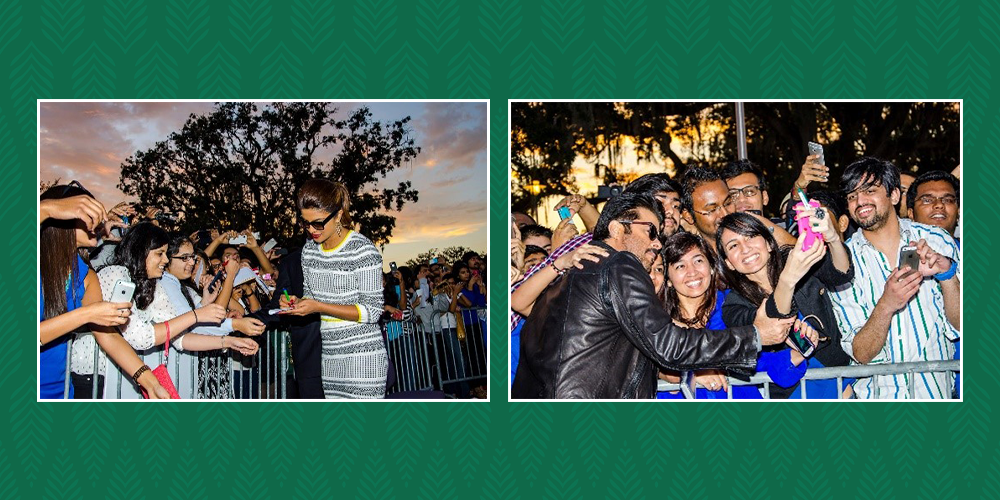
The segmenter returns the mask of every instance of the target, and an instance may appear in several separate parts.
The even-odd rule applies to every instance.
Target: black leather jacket
[[[555,280],[536,302],[521,332],[520,360],[512,388],[512,398],[584,398],[588,399],[655,398],[658,371],[661,367],[675,370],[724,369],[744,374],[753,373],[759,349],[757,335],[753,327],[732,328],[725,334],[711,334],[707,330],[682,328],[675,325],[655,295],[651,279],[636,256],[628,252],[618,252],[602,242],[594,242],[609,251],[610,255],[598,263],[586,262],[583,269],[573,269]]]

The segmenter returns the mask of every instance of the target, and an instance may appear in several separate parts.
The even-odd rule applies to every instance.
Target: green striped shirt
[[[960,335],[946,317],[943,297],[938,282],[932,278],[926,278],[916,296],[892,317],[886,343],[870,364],[878,364],[952,359],[954,355],[954,342]],[[888,276],[892,271],[889,260],[866,239],[862,231],[857,231],[846,244],[855,267],[855,277],[850,286],[831,293],[834,309],[842,335],[843,350],[853,357],[853,341],[856,334],[864,325],[882,294]],[[951,397],[954,377],[950,372],[878,376],[859,379],[853,387],[859,398],[909,399],[908,384],[913,383],[917,399],[939,399]],[[907,219],[900,219],[900,248],[908,242],[924,239],[934,251],[955,261],[960,266],[957,278],[961,280],[960,251],[953,238],[946,232],[938,227],[917,223]]]

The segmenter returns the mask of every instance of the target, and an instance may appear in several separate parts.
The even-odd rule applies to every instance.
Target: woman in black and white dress
[[[301,250],[302,297],[284,296],[283,289],[276,290],[275,294],[281,294],[280,307],[292,309],[281,315],[306,316],[317,315],[322,343],[322,386],[326,398],[384,398],[388,358],[378,321],[383,310],[382,257],[370,240],[354,230],[349,211],[349,193],[342,184],[323,179],[311,179],[301,186],[297,200],[302,224],[310,238]]]

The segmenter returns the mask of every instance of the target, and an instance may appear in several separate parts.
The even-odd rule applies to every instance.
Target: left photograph
[[[85,399],[279,400],[284,399],[488,400],[487,303],[488,101],[224,101],[38,101],[38,204],[39,344],[37,398],[46,400]]]

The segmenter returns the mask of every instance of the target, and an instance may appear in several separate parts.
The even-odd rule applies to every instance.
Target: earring
[[[336,229],[338,237],[341,236],[342,230],[342,226],[339,222]]]

